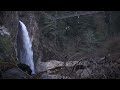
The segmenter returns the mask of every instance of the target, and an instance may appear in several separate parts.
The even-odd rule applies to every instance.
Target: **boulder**
[[[68,61],[65,63],[61,61],[53,60],[50,61],[46,62],[41,62],[37,63],[36,72],[37,73],[41,73],[41,78],[44,79],[68,79],[75,78],[80,76],[80,78],[85,78],[89,76],[92,72],[90,68],[86,66],[89,64],[88,62],[83,60],[84,61],[78,62],[80,61]],[[66,72],[66,69],[68,69],[70,70]],[[71,76],[70,74],[71,72]]]
[[[18,68],[12,68],[8,70],[3,73],[3,79],[30,79],[30,76],[26,74],[21,70]]]
[[[32,72],[32,71],[28,65],[20,63],[21,64],[17,64],[19,68],[25,72],[27,72],[30,76]]]
[[[42,72],[46,71],[50,69],[53,69],[59,67],[63,67],[63,63],[64,64],[62,61],[50,60],[52,61],[45,62],[41,62],[41,61],[37,63],[36,70],[36,72]]]

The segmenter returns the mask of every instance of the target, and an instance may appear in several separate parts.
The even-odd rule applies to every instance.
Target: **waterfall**
[[[29,35],[26,27],[24,23],[20,21],[19,22],[19,27],[17,28],[19,28],[17,36],[17,55],[20,62],[21,63],[28,65],[31,69],[32,70],[32,74],[36,74],[35,73],[34,67],[33,58],[32,43],[31,43]]]

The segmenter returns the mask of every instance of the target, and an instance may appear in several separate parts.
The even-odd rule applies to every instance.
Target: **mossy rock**
[[[31,76],[30,76],[18,68],[16,67],[9,69],[3,73],[3,79],[31,79]]]
[[[0,70],[3,72],[14,67],[17,67],[16,64],[7,62],[4,62],[0,61]]]
[[[14,47],[12,42],[10,36],[1,36],[0,34],[0,61],[8,61],[9,62],[13,61],[13,60],[15,57],[14,51]]]
[[[31,78],[33,77],[28,74],[23,70],[16,65],[18,64],[6,62],[1,62],[0,60],[0,76],[1,74],[0,79],[33,79]]]
[[[15,60],[14,48],[13,44],[11,40],[11,37],[6,35],[2,36],[1,34],[0,37],[0,70],[2,74],[8,70],[13,68],[17,68],[16,62],[17,63]]]
[[[9,37],[6,37],[0,36],[0,52],[3,51],[4,53],[9,52],[11,51],[12,45],[11,40],[10,42]]]

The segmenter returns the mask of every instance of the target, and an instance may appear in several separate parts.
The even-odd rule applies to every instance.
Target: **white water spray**
[[[19,25],[18,38],[19,38],[18,41],[18,59],[19,59],[21,63],[28,65],[31,69],[32,70],[32,74],[36,74],[35,73],[34,67],[33,58],[32,43],[31,43],[29,35],[26,27],[24,23],[20,21],[19,20]]]

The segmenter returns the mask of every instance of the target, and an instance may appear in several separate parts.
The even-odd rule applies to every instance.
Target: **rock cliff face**
[[[86,56],[90,57],[94,57],[93,53],[98,49],[103,46],[103,42],[109,38],[113,37],[114,36],[119,35],[120,31],[119,29],[120,27],[120,12],[115,11],[111,12],[98,11],[77,11],[79,12],[71,11],[0,11],[0,57],[0,61],[5,61],[9,62],[12,56],[16,62],[17,61],[16,48],[16,37],[18,29],[18,25],[19,21],[20,20],[25,23],[26,26],[29,32],[30,37],[33,45],[34,61],[37,71],[39,66],[38,62],[44,62],[52,60],[56,60],[64,62],[65,61],[76,61],[80,59],[82,57],[86,57]],[[4,34],[6,30],[11,35],[8,35]]]
[[[4,60],[7,61],[11,60],[12,57],[16,58],[14,57],[16,57],[15,48],[16,42],[15,44],[16,40],[16,35],[18,27],[18,16],[17,12],[13,11],[1,11],[0,14],[0,26],[1,30],[0,28],[1,33],[0,38],[0,42],[1,46],[0,53],[3,53],[1,54],[0,55],[1,56],[0,60]],[[2,34],[3,32],[3,36]],[[2,59],[3,58],[5,59]]]

